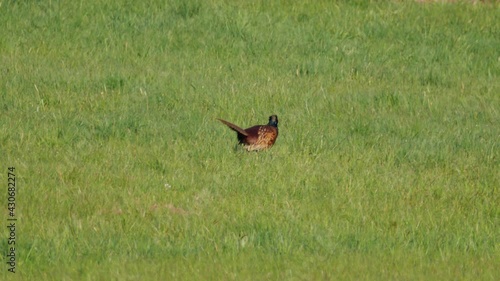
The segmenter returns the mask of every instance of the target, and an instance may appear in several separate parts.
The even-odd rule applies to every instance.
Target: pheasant
[[[258,125],[245,129],[240,128],[236,125],[222,119],[218,119],[219,121],[228,126],[232,130],[236,131],[239,144],[242,144],[247,151],[258,151],[266,149],[271,147],[275,142],[278,136],[278,119],[277,115],[271,115],[269,118],[269,123],[266,125]]]

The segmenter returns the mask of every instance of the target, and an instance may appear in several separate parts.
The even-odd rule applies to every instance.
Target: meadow
[[[157,1],[22,1],[0,0],[0,175],[2,220],[0,280],[500,280],[500,246],[500,7],[498,3],[416,3],[412,1]],[[244,127],[266,123],[270,114],[279,115],[279,138],[270,150],[251,154],[237,147],[235,134],[215,119],[222,118]],[[8,272],[7,173],[9,167],[16,167],[16,273]]]

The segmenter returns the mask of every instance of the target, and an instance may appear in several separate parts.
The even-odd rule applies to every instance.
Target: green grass
[[[7,187],[7,168],[15,165],[17,180],[17,274],[6,272],[7,233],[4,229],[0,246],[3,258],[0,279],[37,280],[498,280],[500,259],[500,141],[500,16],[498,4],[417,4],[410,1],[315,1],[311,4],[293,1],[112,1],[0,1],[0,146],[2,185]],[[214,118],[221,117],[244,127],[264,123],[272,113],[280,117],[280,135],[273,149],[257,154],[235,149],[236,135]],[[1,193],[2,208],[7,209],[7,191]]]

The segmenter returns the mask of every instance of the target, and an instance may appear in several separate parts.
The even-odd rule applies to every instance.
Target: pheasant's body
[[[276,115],[269,116],[269,121],[268,125],[259,125],[255,126],[245,129],[243,129],[227,121],[221,119],[217,119],[233,130],[237,132],[237,136],[239,143],[243,145],[247,151],[257,151],[269,148],[274,144],[278,136],[278,119]]]

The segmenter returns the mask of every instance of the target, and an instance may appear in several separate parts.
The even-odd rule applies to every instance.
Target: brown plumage
[[[278,136],[278,119],[277,115],[273,115],[269,117],[269,121],[268,125],[258,125],[245,129],[240,128],[236,125],[221,119],[217,119],[220,121],[231,129],[237,132],[237,137],[240,144],[242,144],[247,151],[257,151],[269,148],[274,144]]]

